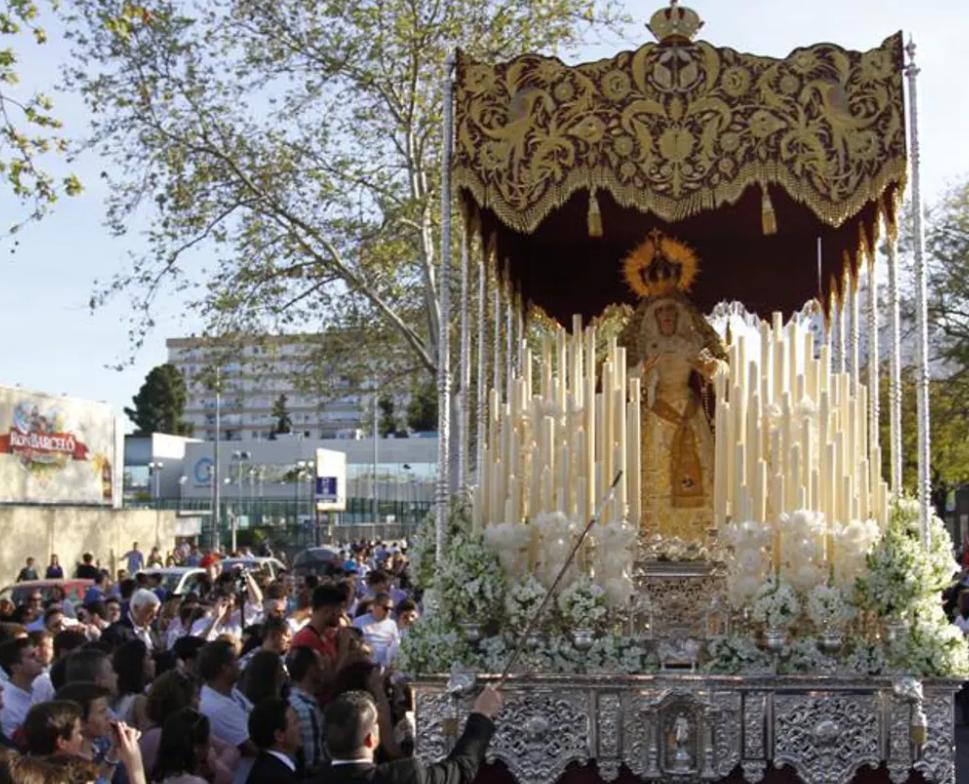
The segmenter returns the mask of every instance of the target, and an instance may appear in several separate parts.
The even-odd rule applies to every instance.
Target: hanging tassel
[[[777,226],[776,215],[770,197],[768,189],[766,184],[762,183],[762,229],[765,236],[776,234],[777,230]]]
[[[603,229],[601,213],[596,196],[596,189],[593,187],[590,191],[587,219],[589,236],[593,238],[599,238],[603,236]]]

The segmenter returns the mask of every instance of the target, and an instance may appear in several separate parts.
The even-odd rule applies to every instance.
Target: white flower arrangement
[[[408,556],[411,574],[415,584],[425,589],[432,588],[437,573],[436,552],[436,523],[435,514],[433,508],[420,523],[417,531],[409,543]],[[461,532],[471,530],[471,512],[467,501],[455,496],[450,504],[445,537],[445,549],[449,553],[451,539]]]
[[[635,674],[651,671],[655,669],[649,654],[638,639],[617,634],[603,636],[596,641],[592,648],[586,655],[588,662],[588,670],[593,672]]]
[[[769,656],[758,648],[750,637],[746,635],[732,635],[709,643],[708,648],[709,659],[704,667],[705,671],[721,674],[751,674],[768,672],[771,668],[771,661]]]
[[[856,584],[863,606],[884,617],[904,618],[910,615],[916,606],[936,597],[947,585],[958,567],[952,556],[952,542],[943,522],[933,515],[929,525],[930,544],[928,549],[922,544],[918,525],[918,504],[908,499],[900,499],[894,504],[888,528],[866,557],[867,573],[858,579]]]
[[[783,533],[781,540],[781,574],[795,589],[805,592],[826,579],[826,571],[823,564],[823,543],[826,532],[825,519],[822,513],[806,509],[802,509],[780,516],[780,523]]]
[[[484,540],[486,545],[497,554],[501,566],[508,578],[517,579],[522,577],[528,569],[529,565],[525,552],[529,545],[535,532],[533,525],[524,525],[520,523],[501,523],[488,526],[484,532]]]
[[[505,608],[509,629],[515,633],[523,633],[530,619],[544,600],[547,594],[545,586],[532,576],[530,575],[523,580],[510,586],[505,596]]]
[[[808,592],[806,603],[806,613],[809,620],[819,629],[840,627],[855,617],[857,611],[851,606],[840,588],[823,584],[818,584]]]
[[[761,623],[770,628],[787,627],[795,620],[800,612],[800,604],[793,588],[786,582],[770,577],[761,586],[754,598],[751,608],[751,618],[754,622]]]
[[[821,673],[830,663],[828,657],[821,653],[817,646],[817,639],[811,635],[797,639],[785,648],[783,657],[779,663],[779,672],[786,674],[795,673]]]
[[[606,593],[605,589],[587,577],[581,577],[562,591],[557,598],[557,603],[562,616],[562,620],[566,630],[577,629],[599,629],[607,619]]]
[[[848,593],[858,578],[865,573],[867,556],[882,534],[878,522],[872,519],[866,520],[853,520],[845,524],[834,524],[833,529],[833,549],[834,555],[833,574],[835,582]]]
[[[878,675],[883,673],[887,666],[887,661],[883,646],[879,644],[862,642],[857,644],[845,660],[845,666],[851,671],[860,675]]]
[[[494,553],[486,547],[480,536],[458,533],[451,538],[447,555],[435,579],[435,586],[446,614],[453,620],[471,620],[484,624],[499,619],[506,589],[504,573]]]
[[[415,622],[403,639],[395,664],[401,671],[413,676],[443,673],[449,672],[453,663],[471,664],[474,659],[473,652],[454,625],[441,615],[425,616]]]
[[[762,522],[749,520],[741,522],[732,522],[725,527],[722,537],[731,550],[726,558],[728,599],[734,608],[739,608],[747,604],[757,592],[770,568],[770,554],[768,549],[772,536],[771,526]]]
[[[969,645],[961,631],[949,622],[941,606],[936,602],[934,605],[923,604],[913,614],[911,621],[902,637],[889,647],[889,658],[894,667],[926,677],[965,678],[969,673]]]

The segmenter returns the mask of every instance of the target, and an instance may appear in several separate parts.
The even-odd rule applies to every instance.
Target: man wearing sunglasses
[[[396,650],[399,644],[399,631],[396,623],[391,616],[393,605],[390,595],[384,591],[375,595],[369,612],[356,618],[352,625],[362,631],[366,643],[372,648],[374,662],[383,666],[389,666],[392,651]]]

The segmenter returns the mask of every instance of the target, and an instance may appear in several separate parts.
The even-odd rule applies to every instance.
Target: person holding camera
[[[503,701],[498,691],[487,685],[475,699],[464,730],[450,754],[442,761],[425,766],[415,758],[406,758],[374,765],[374,754],[381,742],[377,707],[370,693],[358,690],[346,692],[334,698],[325,708],[326,746],[331,758],[312,781],[316,784],[470,784],[475,778],[495,729],[494,718],[501,710]]]

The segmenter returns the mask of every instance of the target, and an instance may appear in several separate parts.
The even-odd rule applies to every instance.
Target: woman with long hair
[[[146,727],[145,708],[145,689],[154,677],[155,671],[154,661],[143,640],[133,639],[122,644],[115,651],[112,658],[113,668],[117,674],[117,696],[113,705],[113,711],[119,719],[142,730]]]
[[[164,725],[168,718],[188,708],[198,709],[198,687],[190,677],[176,670],[171,670],[159,676],[153,683],[148,692],[146,704],[146,715],[148,726],[140,740],[141,751],[146,769],[153,770],[160,754],[160,743]],[[212,772],[214,784],[231,784],[240,755],[237,748],[213,736],[210,740],[208,755],[208,769]]]
[[[158,755],[152,774],[151,781],[155,784],[209,784],[201,774],[205,767],[209,745],[209,720],[193,708],[182,708],[165,719],[162,729]]]

